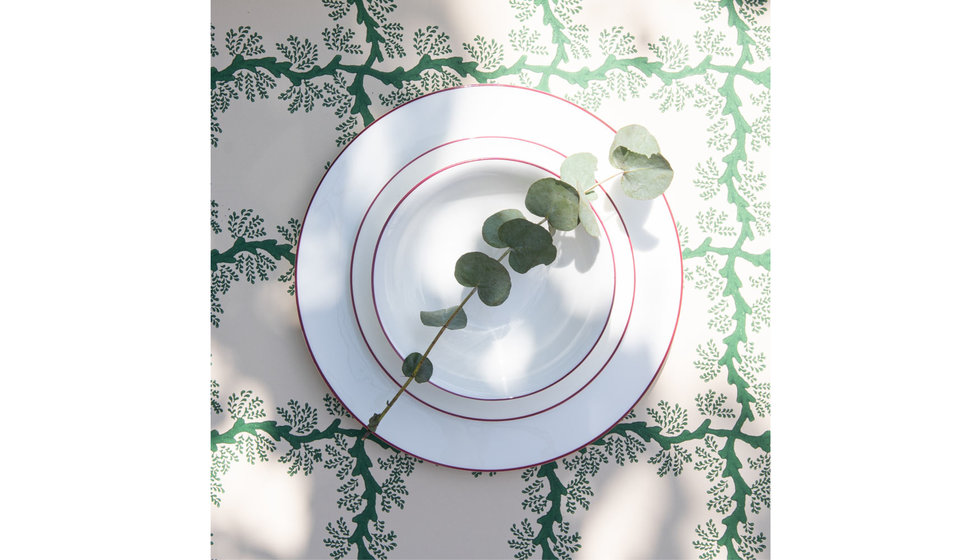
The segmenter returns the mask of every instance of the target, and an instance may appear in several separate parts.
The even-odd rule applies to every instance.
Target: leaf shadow
[[[625,222],[633,224],[646,224],[651,215],[653,205],[661,197],[651,200],[635,200],[628,197],[623,189],[621,181],[616,181],[611,188],[611,194],[617,200],[622,200],[628,202],[617,207]],[[633,250],[648,250],[656,248],[661,241],[654,236],[644,227],[633,228],[628,232]]]
[[[558,255],[556,259],[550,266],[557,268],[563,268],[573,264],[578,272],[590,271],[595,264],[601,247],[601,239],[593,237],[584,231],[582,227],[577,227],[571,232],[561,232],[557,234],[555,239],[558,250]]]

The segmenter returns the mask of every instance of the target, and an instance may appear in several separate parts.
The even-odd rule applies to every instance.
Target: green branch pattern
[[[295,246],[298,239],[300,224],[299,220],[290,219],[286,225],[275,227],[281,239],[268,237],[264,225],[264,219],[251,208],[230,212],[223,227],[220,218],[220,204],[211,200],[211,232],[216,235],[226,234],[234,240],[226,250],[211,249],[211,324],[217,329],[220,325],[220,315],[224,313],[220,298],[229,291],[233,284],[244,276],[248,283],[253,284],[258,280],[270,280],[270,274],[279,271],[280,261],[287,263],[290,267],[277,277],[278,281],[287,284],[287,293],[294,296]]]
[[[739,163],[747,163],[746,138],[752,129],[740,111],[741,101],[735,89],[735,79],[742,72],[729,72],[719,92],[725,101],[721,114],[730,116],[734,125],[734,147],[721,160],[726,165],[717,182],[725,188],[728,202],[736,207],[736,220],[740,225],[740,231],[734,245],[729,248],[710,247],[711,239],[707,237],[697,249],[684,251],[683,258],[690,259],[705,255],[709,249],[726,257],[725,262],[718,272],[725,281],[721,296],[730,298],[735,307],[731,317],[734,327],[722,341],[726,348],[717,363],[727,371],[727,382],[736,388],[736,402],[741,406],[732,430],[718,454],[724,463],[721,476],[730,479],[733,488],[729,498],[734,505],[721,521],[725,528],[717,541],[729,558],[742,558],[747,550],[743,543],[740,527],[748,527],[746,512],[746,499],[752,492],[741,472],[743,465],[739,459],[735,447],[736,440],[745,438],[741,435],[743,426],[755,418],[751,405],[756,401],[750,382],[738,370],[743,360],[738,346],[747,344],[747,316],[753,312],[741,292],[742,284],[735,269],[737,261],[741,259],[753,265],[769,269],[769,251],[755,257],[742,250],[746,240],[754,239],[752,225],[756,218],[751,214],[749,202],[739,193]],[[734,69],[741,69],[754,60],[750,49],[755,43],[751,36],[749,26],[736,9],[734,0],[723,0],[718,4],[727,14],[728,25],[736,29],[736,44],[742,48]],[[764,444],[763,450],[768,452],[768,430],[764,435]]]
[[[769,5],[763,0],[700,0],[694,4],[705,27],[694,35],[695,59],[685,42],[664,36],[640,54],[635,37],[621,26],[594,32],[576,19],[582,0],[508,0],[522,26],[503,40],[481,36],[462,43],[466,56],[454,55],[446,34],[433,25],[409,32],[389,16],[397,7],[392,0],[322,0],[334,24],[322,32],[328,54],[321,63],[316,46],[309,39],[287,36],[275,57],[266,52],[262,36],[247,25],[226,31],[223,49],[212,43],[212,57],[227,56],[222,67],[212,67],[212,145],[218,147],[221,115],[235,102],[279,98],[290,112],[330,107],[337,118],[337,146],[344,145],[380,114],[376,102],[387,108],[441,88],[468,83],[516,83],[557,94],[595,111],[610,97],[639,98],[647,87],[663,113],[692,104],[706,116],[707,147],[720,152],[719,161],[710,158],[697,165],[695,185],[706,204],[723,193],[726,207],[709,206],[697,215],[697,227],[704,234],[692,244],[693,228],[678,222],[687,288],[703,292],[710,302],[708,328],[720,334],[698,345],[694,368],[711,388],[696,397],[697,412],[662,400],[640,420],[635,411],[586,448],[564,458],[525,470],[522,508],[532,515],[511,525],[509,545],[516,559],[572,557],[581,547],[581,536],[572,528],[576,512],[589,509],[594,493],[591,480],[608,465],[645,462],[662,478],[693,470],[708,479],[707,519],[694,530],[691,543],[702,560],[721,557],[752,560],[768,548],[767,537],[750,518],[769,506],[770,432],[755,428],[757,419],[769,414],[769,384],[763,375],[767,360],[750,337],[768,326],[770,251],[752,246],[769,231],[764,173],[757,172],[751,155],[768,145],[770,68],[760,63],[769,57],[769,28],[758,21]],[[313,473],[318,464],[342,480],[338,508],[351,514],[326,524],[324,543],[331,557],[385,558],[397,545],[397,534],[385,526],[384,513],[405,506],[406,478],[419,461],[390,449],[373,437],[362,441],[363,428],[346,427],[347,412],[329,395],[322,401],[330,421],[319,427],[315,408],[292,401],[277,411],[282,420],[269,420],[255,404],[259,398],[244,389],[222,404],[212,381],[212,413],[217,417],[227,414],[233,420],[225,431],[212,431],[212,503],[220,507],[221,479],[235,461],[265,461],[278,454],[289,475]],[[291,295],[298,219],[276,228],[279,237],[266,234],[262,220],[251,208],[228,212],[212,200],[212,325],[219,327],[222,295],[243,278],[251,284],[277,273]],[[591,66],[574,63],[589,56],[589,33],[605,58]],[[352,12],[356,28],[347,28],[343,18]],[[757,117],[742,103],[747,100],[756,108]],[[748,287],[741,280],[751,270]],[[550,37],[547,48],[537,41]]]
[[[612,53],[596,68],[583,67],[577,70],[562,69],[561,64],[570,62],[569,49],[575,42],[566,32],[572,25],[557,15],[552,5],[563,5],[562,11],[574,14],[579,2],[554,2],[550,0],[533,0],[533,7],[541,8],[543,24],[550,29],[555,53],[549,65],[528,63],[526,53],[511,65],[501,64],[493,69],[481,70],[479,60],[468,61],[458,56],[434,57],[427,53],[420,53],[416,64],[407,70],[401,66],[388,70],[378,69],[375,64],[384,60],[383,48],[393,44],[393,38],[381,32],[385,23],[379,18],[386,17],[378,10],[371,11],[371,1],[353,0],[349,3],[356,8],[356,22],[364,26],[365,41],[369,47],[366,60],[360,64],[343,63],[341,54],[337,54],[324,67],[314,64],[307,68],[297,68],[293,62],[272,57],[250,57],[236,52],[225,68],[211,68],[212,118],[227,109],[231,96],[237,99],[236,90],[230,87],[242,73],[264,74],[286,79],[292,88],[306,87],[316,92],[327,86],[317,86],[313,80],[325,78],[340,79],[342,73],[353,78],[346,90],[354,102],[341,113],[359,117],[361,126],[367,126],[376,118],[369,108],[373,103],[364,82],[368,77],[397,90],[408,88],[417,96],[444,87],[461,84],[466,77],[477,83],[487,83],[534,74],[540,77],[534,88],[551,92],[550,77],[560,78],[568,84],[584,89],[607,80],[614,74],[626,74],[634,69],[647,78],[657,77],[666,85],[693,76],[702,76],[712,72],[728,76],[729,82],[738,76],[769,88],[770,69],[755,70],[747,69],[742,61],[735,65],[714,64],[710,53],[696,66],[686,66],[678,70],[664,69],[664,62],[643,57],[625,57]],[[428,79],[430,87],[418,91],[410,85],[425,82],[427,77],[438,76],[442,79]],[[404,48],[387,49],[397,57],[404,56]],[[324,98],[324,106],[334,106],[338,101]],[[352,135],[341,135],[342,139],[349,140]],[[310,112],[315,105],[311,104],[305,109]],[[399,101],[408,101],[400,96],[394,96]],[[264,49],[256,49],[257,54],[265,53]],[[217,146],[217,137],[213,136],[213,144]]]
[[[232,246],[228,250],[221,252],[216,249],[212,250],[211,257],[211,271],[217,271],[218,265],[222,263],[233,264],[237,262],[238,254],[247,252],[258,257],[260,249],[277,260],[285,258],[291,265],[296,263],[291,244],[281,244],[272,239],[267,239],[251,241],[247,240],[243,237],[237,237]]]
[[[556,473],[558,465],[554,460],[540,466],[531,468],[524,471],[521,478],[532,483],[524,489],[524,494],[528,496],[522,504],[524,508],[541,515],[535,520],[539,528],[536,532],[529,520],[525,518],[519,525],[515,524],[511,528],[511,533],[515,537],[507,542],[516,551],[515,558],[525,560],[532,557],[539,548],[542,558],[548,560],[558,559],[569,560],[572,554],[581,548],[579,533],[569,533],[570,524],[562,520],[562,497],[568,494],[568,490]]]
[[[353,550],[359,559],[384,559],[396,545],[394,532],[385,530],[384,521],[380,519],[378,509],[388,512],[393,504],[402,509],[407,489],[404,484],[404,477],[411,474],[417,459],[398,453],[380,462],[381,470],[388,472],[388,477],[380,483],[375,475],[374,463],[366,446],[368,441],[381,450],[392,451],[388,445],[367,432],[363,427],[351,428],[342,426],[342,420],[351,418],[331,394],[325,395],[323,402],[333,419],[325,429],[316,429],[318,412],[306,402],[302,407],[295,399],[276,411],[284,421],[266,419],[262,399],[247,389],[230,395],[226,407],[221,407],[218,382],[212,380],[212,410],[227,410],[233,424],[224,431],[212,430],[210,438],[212,455],[211,488],[212,503],[219,508],[224,490],[220,480],[231,469],[231,464],[243,458],[248,462],[269,461],[274,453],[279,453],[278,462],[289,465],[288,473],[291,477],[301,471],[308,476],[317,464],[335,471],[337,476],[346,481],[339,489],[343,495],[337,503],[352,513],[352,530],[344,517],[325,527],[328,537],[323,540],[325,545],[333,550],[332,557],[341,558]]]
[[[741,247],[716,247],[711,245],[712,237],[706,237],[700,246],[695,249],[684,249],[681,256],[685,259],[690,259],[696,257],[703,257],[709,252],[742,259],[756,266],[762,267],[768,271],[770,267],[770,251],[767,250],[759,254],[752,254],[741,249]]]

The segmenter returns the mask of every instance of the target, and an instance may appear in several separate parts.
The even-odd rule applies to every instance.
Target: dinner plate
[[[458,305],[468,290],[454,281],[454,260],[467,251],[483,251],[495,258],[503,252],[486,245],[480,234],[483,220],[500,209],[515,208],[537,221],[523,206],[524,193],[534,180],[556,175],[565,156],[586,150],[600,158],[598,178],[614,173],[605,158],[615,130],[587,111],[551,94],[510,86],[468,86],[430,94],[396,108],[365,129],[334,161],[313,195],[297,246],[296,289],[299,316],[310,352],[329,387],[357,420],[364,424],[392,398],[403,380],[400,364],[408,352],[423,352],[438,329],[421,325],[418,312]],[[616,183],[602,185],[592,207],[602,228],[598,240],[580,231],[556,234],[557,261],[512,276],[511,296],[501,306],[486,307],[474,296],[465,307],[470,322],[465,329],[445,332],[430,354],[435,369],[430,383],[413,383],[380,423],[377,436],[403,451],[435,463],[470,470],[504,470],[542,463],[579,449],[601,435],[631,409],[656,377],[669,350],[679,313],[682,278],[679,241],[667,200],[638,201],[627,198]]]

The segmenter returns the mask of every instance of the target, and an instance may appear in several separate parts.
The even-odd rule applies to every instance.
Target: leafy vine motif
[[[290,219],[285,226],[275,226],[280,239],[268,236],[264,220],[252,209],[235,210],[227,214],[224,223],[220,218],[220,205],[211,200],[211,228],[214,235],[227,234],[233,241],[226,250],[211,249],[211,323],[216,328],[220,326],[221,315],[225,312],[219,298],[227,293],[234,283],[244,279],[252,285],[258,281],[266,281],[279,271],[282,262],[288,263],[289,268],[277,276],[277,281],[287,284],[287,294],[295,295],[294,273],[295,257],[294,248],[298,240],[300,222],[296,219]]]
[[[690,537],[699,558],[755,558],[767,549],[767,535],[750,517],[770,507],[770,431],[754,429],[756,420],[771,414],[765,356],[752,338],[769,328],[770,253],[756,242],[770,232],[767,178],[750,157],[770,144],[769,27],[760,23],[769,3],[757,0],[697,0],[692,4],[702,25],[689,44],[675,37],[656,37],[641,46],[625,26],[595,30],[576,20],[581,14],[581,0],[507,0],[519,24],[506,36],[479,35],[457,43],[435,25],[407,31],[391,18],[396,5],[390,0],[321,0],[331,21],[318,39],[288,36],[270,45],[248,25],[222,31],[220,44],[213,27],[211,55],[223,63],[210,69],[212,145],[217,146],[222,129],[218,119],[234,103],[279,99],[291,113],[330,108],[336,118],[337,146],[345,145],[384,109],[438,89],[464,83],[511,82],[556,93],[595,111],[608,99],[650,99],[663,112],[696,108],[704,115],[707,153],[690,173],[704,208],[693,213],[693,225],[679,223],[687,286],[707,297],[709,331],[719,333],[698,344],[693,368],[707,386],[690,409],[664,401],[646,410],[645,420],[631,414],[594,443],[571,456],[524,471],[523,509],[532,515],[511,525],[510,545],[516,558],[570,558],[581,546],[581,537],[572,530],[571,516],[590,507],[594,492],[589,481],[606,465],[646,462],[660,477],[700,475],[711,484],[705,499],[707,516]],[[294,400],[276,410],[281,421],[267,420],[257,396],[244,390],[221,401],[216,383],[212,383],[212,413],[231,417],[233,424],[225,433],[212,432],[212,503],[220,506],[221,478],[235,462],[266,461],[277,455],[290,474],[311,474],[319,464],[343,480],[337,508],[350,514],[327,523],[324,542],[332,557],[382,558],[394,549],[397,537],[379,515],[404,506],[414,460],[390,450],[360,429],[340,427],[345,413],[330,396],[323,400],[331,421],[325,429],[316,427],[323,415]],[[218,204],[212,202],[213,234],[231,234],[231,241],[212,253],[212,322],[217,327],[221,297],[234,282],[268,280],[284,259],[291,266],[298,221],[276,228],[279,238],[270,237],[253,211],[242,209],[220,217]],[[598,52],[605,57],[597,64],[580,63]],[[292,286],[291,268],[278,279]]]
[[[336,125],[338,146],[343,146],[375,119],[372,97],[364,82],[369,78],[381,86],[376,98],[385,106],[396,105],[430,92],[470,81],[480,83],[515,82],[544,91],[552,91],[552,77],[578,89],[565,97],[594,111],[613,94],[622,100],[640,97],[648,78],[659,77],[666,89],[654,94],[668,107],[682,108],[684,99],[697,96],[706,109],[726,93],[711,82],[712,72],[733,79],[736,75],[768,88],[769,70],[748,70],[743,63],[732,66],[715,64],[713,57],[731,52],[717,32],[709,29],[697,37],[696,47],[706,55],[695,67],[687,64],[691,48],[679,41],[662,38],[647,46],[654,58],[640,57],[635,36],[618,25],[593,33],[585,24],[575,21],[581,11],[581,0],[511,0],[519,21],[531,24],[538,13],[544,29],[524,25],[511,31],[506,39],[478,35],[462,43],[467,59],[454,55],[450,36],[433,24],[409,32],[388,17],[397,6],[390,0],[322,0],[334,24],[324,28],[319,41],[291,36],[275,45],[282,58],[268,56],[260,34],[247,25],[227,30],[224,53],[232,58],[225,66],[211,68],[212,108],[212,144],[216,146],[221,129],[217,117],[242,95],[249,101],[267,98],[274,87],[281,90],[277,98],[288,102],[286,110],[310,112],[321,106],[332,108],[340,122]],[[573,57],[586,59],[591,53],[589,45],[594,37],[606,59],[595,68],[566,69]],[[417,56],[412,67],[379,65],[382,61],[407,58],[406,36]],[[730,23],[739,30],[739,46],[749,25],[736,14]],[[678,81],[700,75],[706,82],[694,89]],[[345,18],[352,10],[362,31],[348,27]],[[505,64],[505,45],[520,56],[511,64]],[[321,45],[334,56],[323,65],[317,51]],[[750,52],[768,53],[754,42],[745,43]],[[711,4],[717,9],[730,6],[735,14],[733,0]],[[221,56],[221,50],[212,42],[212,57]],[[554,54],[546,64],[539,61],[553,49]],[[756,19],[765,11],[764,6],[751,12]],[[347,61],[356,54],[365,58],[357,63]],[[680,91],[668,95],[672,88]]]
[[[328,392],[321,401],[331,421],[324,429],[319,428],[319,410],[309,404],[291,400],[285,406],[275,408],[279,420],[267,418],[264,401],[249,389],[228,395],[225,406],[221,406],[220,387],[213,379],[211,385],[212,410],[216,415],[226,411],[231,424],[225,431],[211,430],[211,502],[219,508],[224,490],[222,479],[236,462],[244,461],[251,464],[274,460],[285,465],[289,477],[298,474],[310,476],[318,465],[331,471],[343,482],[339,488],[338,509],[349,514],[328,523],[324,529],[326,535],[323,541],[333,558],[343,558],[353,550],[359,558],[375,558],[383,560],[397,545],[395,532],[387,529],[380,513],[389,513],[395,508],[403,509],[408,491],[406,480],[421,461],[405,454],[394,452],[382,441],[367,435],[362,427],[344,427],[343,421],[354,422],[340,403]],[[389,454],[374,462],[366,448],[368,442]]]

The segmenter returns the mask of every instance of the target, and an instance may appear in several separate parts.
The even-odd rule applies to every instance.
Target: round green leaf
[[[622,127],[616,134],[610,148],[610,161],[612,165],[618,169],[625,169],[621,164],[616,154],[617,148],[624,147],[629,151],[635,153],[648,156],[660,153],[659,145],[655,138],[647,129],[640,125],[633,124]]]
[[[578,224],[579,195],[577,190],[565,182],[552,178],[545,178],[534,182],[528,190],[525,200],[525,204],[529,211],[535,215],[547,218],[549,224],[558,230],[567,231],[573,230]]]
[[[467,318],[464,310],[461,307],[458,312],[456,310],[458,306],[454,306],[443,309],[434,311],[420,311],[420,320],[424,325],[441,328],[444,324],[448,330],[455,330],[464,328],[467,324]]]
[[[484,240],[490,245],[497,248],[504,248],[508,246],[498,237],[498,230],[504,223],[514,219],[523,218],[523,214],[518,209],[506,209],[498,212],[490,216],[483,224],[482,233]]]
[[[489,306],[497,306],[504,302],[510,294],[511,282],[509,274],[504,266],[494,259],[481,252],[470,252],[463,255],[457,260],[455,268],[455,277],[460,284],[467,287],[476,287],[479,298],[485,304]]]
[[[622,180],[625,193],[632,198],[645,200],[655,198],[665,192],[673,178],[673,171],[669,163],[662,155],[658,154],[647,156],[629,151],[626,147],[616,148],[616,156],[622,163],[622,168],[625,172]]]
[[[587,200],[582,200],[580,203],[579,218],[583,227],[588,234],[594,237],[599,237],[599,225],[596,216]]]
[[[508,259],[512,269],[521,274],[540,264],[547,265],[552,263],[557,255],[557,250],[548,231],[543,227],[523,219],[508,221],[499,229],[499,236],[511,249]]]
[[[593,187],[596,181],[595,176],[598,162],[596,157],[592,153],[582,152],[567,157],[562,163],[560,167],[560,172],[561,180],[570,185],[576,188],[580,196],[587,190]]]
[[[402,365],[402,372],[407,377],[411,377],[415,372],[415,381],[419,383],[425,383],[431,378],[433,371],[433,366],[430,360],[417,352],[413,352],[406,357]],[[421,360],[421,365],[418,364]],[[416,367],[418,369],[416,374]]]

